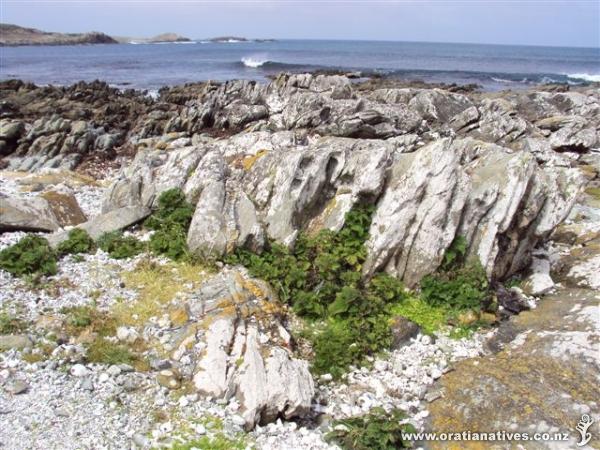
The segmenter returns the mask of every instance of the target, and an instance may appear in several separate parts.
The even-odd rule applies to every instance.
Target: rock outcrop
[[[41,116],[22,101],[20,90],[37,99],[36,89],[21,85],[9,97],[15,106],[8,125],[2,127],[2,148],[11,167],[32,170],[45,166],[74,167],[88,155],[136,155],[110,189],[104,203],[104,212],[128,206],[153,207],[160,192],[173,187],[182,188],[196,209],[188,237],[189,248],[200,255],[218,257],[244,246],[259,252],[269,238],[292,246],[299,232],[341,228],[345,214],[359,201],[376,205],[363,274],[368,277],[381,268],[413,285],[423,276],[435,270],[453,239],[459,235],[467,237],[469,258],[479,259],[490,277],[503,279],[527,266],[531,252],[566,217],[583,183],[574,162],[600,144],[598,128],[599,92],[582,88],[578,92],[458,93],[440,89],[394,87],[359,89],[343,76],[281,74],[268,85],[250,81],[213,82],[163,90],[157,102],[131,94],[117,94],[105,86],[83,85],[66,89],[65,93],[92,119],[80,121],[65,109],[49,117]],[[100,112],[93,105],[108,98],[119,107]],[[32,125],[17,119],[17,115],[35,118]]]
[[[246,276],[243,271],[233,269],[222,272],[206,282],[196,296],[187,305],[189,318],[177,336],[172,357],[178,361],[185,357],[194,361],[193,383],[197,391],[204,395],[228,400],[235,396],[240,406],[246,429],[250,430],[258,423],[268,423],[280,416],[287,419],[305,415],[309,412],[314,388],[307,361],[295,359],[292,354],[290,336],[282,322],[284,314],[267,283]]]

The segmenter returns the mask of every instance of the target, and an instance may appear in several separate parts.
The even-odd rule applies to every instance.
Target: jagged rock
[[[132,225],[141,221],[150,215],[151,212],[149,208],[138,206],[131,206],[116,209],[104,214],[99,215],[88,221],[77,226],[77,228],[85,229],[92,239],[96,240],[105,233],[124,229]],[[62,231],[49,235],[47,238],[50,245],[54,248],[68,238],[68,231]]]
[[[274,295],[266,283],[248,277],[237,268],[224,271],[207,281],[189,305],[191,321],[181,333],[172,358],[179,359],[186,353],[195,361],[193,383],[200,394],[228,400],[233,396],[238,401],[246,429],[251,429],[258,423],[269,423],[281,415],[285,418],[300,417],[309,412],[314,390],[313,380],[308,370],[308,362],[293,357],[289,335],[280,322],[282,312],[274,301]]]
[[[469,258],[478,258],[490,276],[504,277],[523,269],[529,261],[531,250],[566,217],[582,184],[580,173],[575,169],[554,166],[542,169],[531,152],[513,150],[472,139],[440,139],[407,154],[403,141],[396,138],[384,141],[330,137],[308,137],[292,132],[253,132],[180,149],[147,151],[138,155],[133,163],[110,188],[104,203],[104,210],[130,205],[153,206],[160,192],[171,187],[181,187],[196,209],[188,235],[188,245],[192,251],[205,256],[221,256],[243,245],[259,252],[267,237],[292,246],[300,230],[341,229],[346,213],[359,201],[376,202],[364,271],[366,277],[381,269],[401,278],[411,286],[438,267],[445,251],[458,234],[467,237]]]

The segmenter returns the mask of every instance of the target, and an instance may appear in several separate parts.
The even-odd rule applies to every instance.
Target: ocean
[[[549,82],[577,84],[600,80],[600,48],[576,48],[405,42],[294,40],[280,40],[269,42],[241,42],[219,43],[200,41],[184,43],[4,47],[0,48],[0,79],[17,78],[41,84],[66,85],[82,80],[89,81],[99,79],[121,88],[133,88],[154,91],[163,86],[208,80],[248,79],[263,80],[268,76],[281,71],[299,72],[326,69],[361,71],[365,74],[377,74],[408,80],[465,84],[477,83],[487,90],[516,89]]]

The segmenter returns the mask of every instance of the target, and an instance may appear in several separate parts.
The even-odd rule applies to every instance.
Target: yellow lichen
[[[257,161],[268,153],[268,150],[264,149],[260,149],[255,155],[248,156],[243,159],[241,163],[244,170],[249,171]]]

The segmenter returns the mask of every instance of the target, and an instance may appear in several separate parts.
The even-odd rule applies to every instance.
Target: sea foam
[[[266,59],[265,59],[253,57],[243,57],[241,60],[244,65],[245,66],[251,68],[257,68],[262,66],[270,60]]]

